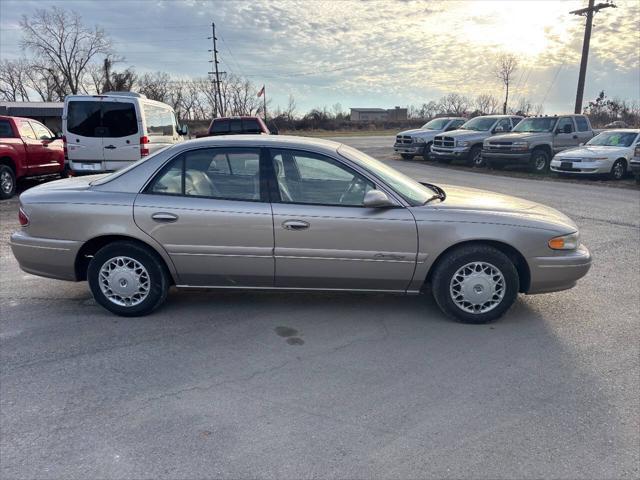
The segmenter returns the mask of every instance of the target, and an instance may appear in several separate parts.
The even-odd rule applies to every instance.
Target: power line
[[[550,91],[554,84],[559,74],[561,69],[565,66],[565,61],[563,61],[556,72],[556,73],[545,94],[541,103],[544,107],[544,104]]]

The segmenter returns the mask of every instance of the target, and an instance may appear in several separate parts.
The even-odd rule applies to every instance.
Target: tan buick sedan
[[[463,322],[482,323],[501,317],[520,293],[533,294],[569,289],[591,268],[590,252],[580,243],[576,224],[557,210],[521,199],[474,189],[419,183],[355,149],[331,141],[281,136],[235,136],[206,138],[177,144],[113,174],[60,180],[33,188],[20,195],[20,229],[11,236],[12,250],[24,272],[70,281],[87,281],[97,302],[116,315],[132,316],[148,314],[164,302],[169,286],[227,289],[334,290],[416,294],[429,288],[443,312]]]

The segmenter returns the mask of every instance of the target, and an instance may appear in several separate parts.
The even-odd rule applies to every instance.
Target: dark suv
[[[222,117],[213,119],[208,130],[208,136],[210,136],[244,134],[270,134],[271,132],[265,123],[261,118],[252,116],[242,116],[240,117]]]

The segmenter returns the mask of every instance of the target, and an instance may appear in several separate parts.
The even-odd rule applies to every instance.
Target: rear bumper
[[[491,162],[509,164],[528,163],[531,158],[531,151],[519,152],[499,152],[491,151],[483,149],[481,154],[483,159]]]
[[[530,289],[525,293],[532,294],[545,293],[564,290],[571,288],[575,285],[578,280],[586,275],[590,268],[592,263],[592,258],[590,252],[584,245],[580,245],[580,247],[575,251],[562,255],[547,257],[536,257],[529,262],[531,278]]]
[[[25,231],[18,231],[11,235],[10,244],[13,254],[22,270],[28,273],[45,277],[72,281],[76,281],[75,266],[75,259],[81,246],[81,242],[66,240],[48,239],[29,236]]]

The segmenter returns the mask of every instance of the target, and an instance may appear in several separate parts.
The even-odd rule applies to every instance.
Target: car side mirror
[[[55,133],[53,139],[62,139],[64,135],[63,132],[59,131]]]
[[[370,190],[365,194],[363,202],[363,206],[369,208],[387,208],[396,206],[395,202],[393,202],[383,191],[372,189],[374,190]]]

